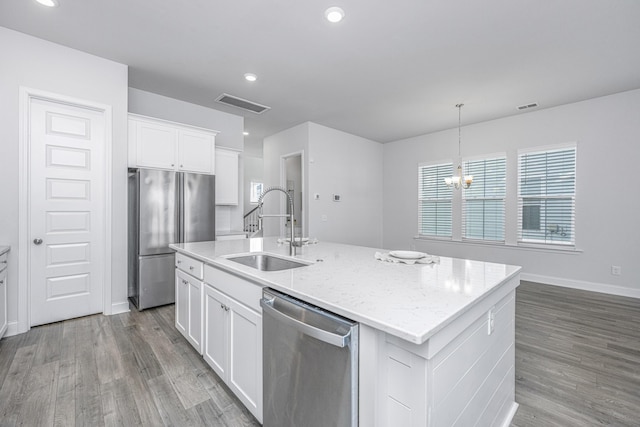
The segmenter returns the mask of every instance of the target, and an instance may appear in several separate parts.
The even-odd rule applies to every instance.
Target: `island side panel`
[[[507,281],[499,288],[420,346],[379,331],[367,345],[378,345],[375,401],[375,426],[461,426],[474,425],[499,426],[508,426],[517,408],[515,401],[515,290],[519,283],[519,275]],[[493,328],[489,334],[490,320],[493,316]],[[368,379],[370,373],[363,373]],[[367,408],[365,401],[361,407]]]

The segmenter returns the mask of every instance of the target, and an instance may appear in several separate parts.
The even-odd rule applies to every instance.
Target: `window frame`
[[[506,228],[507,218],[506,214],[507,208],[507,180],[508,160],[507,153],[503,152],[488,154],[463,159],[463,170],[465,175],[474,175],[474,180],[469,189],[462,189],[461,198],[461,233],[461,240],[467,242],[478,242],[490,244],[503,245],[506,243]],[[502,213],[501,220],[502,224],[501,231],[501,238],[497,239],[482,237],[483,238],[467,236],[467,222],[468,215],[467,211],[468,203],[466,202],[472,200],[493,201],[501,201],[501,207]],[[467,197],[467,194],[476,190],[478,183],[478,177],[473,172],[469,165],[471,163],[485,162],[503,160],[503,171],[502,180],[504,184],[501,190],[502,194],[499,196],[487,196],[486,194],[482,197]],[[483,220],[483,230],[486,226],[486,220]]]
[[[443,191],[443,196],[448,191],[449,197],[439,197],[425,198],[423,189],[424,181],[423,168],[449,168],[449,172],[445,172],[446,176],[451,176],[453,173],[453,161],[449,160],[444,160],[432,162],[423,162],[418,164],[418,236],[428,238],[450,240],[453,238],[453,190],[446,187],[444,180],[444,176],[440,176],[440,173],[436,171],[435,183],[444,186]],[[436,210],[439,203],[448,203],[449,207],[448,230],[448,234],[442,234],[438,232],[438,228],[437,224],[435,234],[427,234],[423,233],[423,204],[427,202],[434,202]],[[439,195],[440,191],[435,191]]]
[[[517,155],[517,192],[516,196],[517,212],[516,242],[518,246],[523,246],[547,248],[559,248],[576,249],[576,210],[578,147],[577,142],[570,142],[568,143],[558,144],[543,146],[531,147],[518,150]],[[523,156],[534,154],[551,153],[565,151],[573,150],[573,189],[572,193],[565,193],[553,195],[522,195],[522,162]],[[546,237],[550,232],[545,231],[545,239],[528,238],[524,236],[524,225],[525,221],[524,214],[525,207],[530,206],[538,206],[525,204],[525,199],[543,201],[541,202],[568,200],[570,205],[569,223],[569,240],[567,241],[548,239]],[[542,219],[546,213],[542,203],[540,206],[541,216],[538,220],[540,228],[545,227],[550,228]],[[546,185],[549,180],[547,179],[548,175],[545,175],[544,181],[541,181],[541,185]],[[550,224],[558,227],[558,224]]]

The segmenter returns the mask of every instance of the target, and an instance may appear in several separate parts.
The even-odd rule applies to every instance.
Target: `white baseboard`
[[[128,312],[130,311],[130,308],[129,301],[123,301],[125,302],[113,303],[112,306],[111,311],[111,315],[113,315]]]
[[[18,326],[18,322],[16,321],[12,322],[9,322],[7,326],[7,330],[5,334],[5,336],[13,336],[18,334],[19,332]]]
[[[521,273],[521,280],[545,284],[577,289],[608,294],[612,295],[635,298],[640,298],[640,289],[635,289],[607,284],[561,278],[556,277],[525,273]]]

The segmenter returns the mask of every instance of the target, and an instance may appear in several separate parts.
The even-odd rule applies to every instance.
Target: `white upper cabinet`
[[[215,174],[215,136],[217,132],[175,123],[129,114],[129,167],[142,167],[211,174]]]
[[[216,184],[216,205],[238,205],[239,201],[239,154],[237,151],[217,148],[215,158]]]

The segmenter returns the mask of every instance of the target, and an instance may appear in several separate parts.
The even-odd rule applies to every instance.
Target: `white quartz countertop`
[[[225,256],[236,254],[266,252],[287,256],[289,249],[288,244],[278,244],[276,237],[225,241],[174,244],[169,246],[181,253],[199,259],[208,264],[252,281],[260,285],[270,287],[320,307],[416,344],[421,344],[445,326],[464,313],[519,272],[521,267],[479,261],[442,257],[438,264],[418,264],[410,265],[379,261],[374,258],[375,252],[387,252],[380,249],[324,242],[297,248],[296,258],[313,263],[309,266],[281,271],[265,272],[228,260]]]

